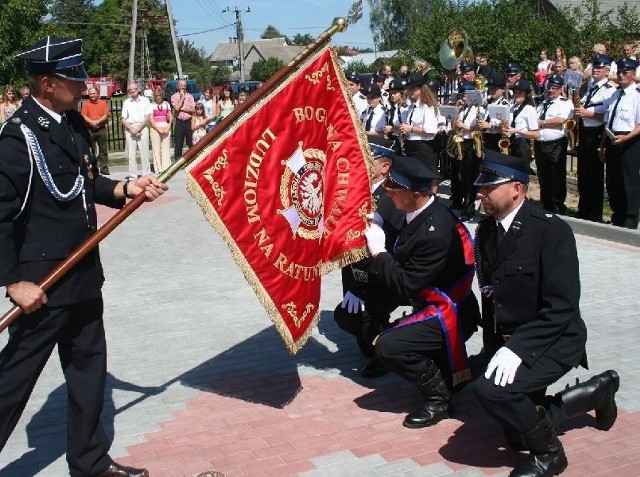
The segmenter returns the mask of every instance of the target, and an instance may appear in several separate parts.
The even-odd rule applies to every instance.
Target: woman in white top
[[[420,158],[433,171],[437,173],[439,169],[437,144],[434,140],[438,131],[438,118],[437,99],[427,84],[427,79],[418,72],[410,76],[408,83],[408,92],[407,96],[411,103],[402,113],[401,118],[402,122],[399,127],[399,132],[403,135],[406,155]]]
[[[217,104],[216,117],[218,121],[224,118],[230,114],[234,110],[236,105],[236,101],[232,97],[232,93],[230,88],[228,85],[224,85],[220,93],[220,98]]]
[[[504,128],[504,132],[510,137],[510,155],[532,161],[532,153],[530,145],[530,140],[534,140],[538,138],[539,134],[537,113],[533,105],[531,94],[531,85],[529,81],[525,80],[518,80],[511,88],[514,94],[514,102],[511,107],[510,124]]]

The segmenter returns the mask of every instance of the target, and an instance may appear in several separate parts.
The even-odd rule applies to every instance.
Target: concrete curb
[[[559,216],[570,225],[575,234],[583,235],[599,239],[640,247],[640,231],[618,227],[608,224],[594,222],[567,216]]]

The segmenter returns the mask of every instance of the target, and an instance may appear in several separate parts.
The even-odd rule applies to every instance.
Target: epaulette
[[[614,86],[611,83],[607,82],[602,86],[605,88],[611,88]]]
[[[509,103],[509,101],[507,99],[503,98],[501,99],[499,104],[504,105],[508,105]]]
[[[636,88],[636,91],[640,92],[640,86],[639,84]]]
[[[361,99],[365,99],[365,100],[367,99],[366,96],[361,93],[357,93],[359,94],[359,98]]]
[[[563,97],[558,98],[562,101],[568,101],[568,98],[564,97]]]
[[[546,221],[547,222],[551,222],[554,216],[554,214],[543,209],[538,207],[533,207],[532,210],[532,216]]]

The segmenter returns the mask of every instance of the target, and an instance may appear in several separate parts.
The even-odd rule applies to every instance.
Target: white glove
[[[485,378],[489,379],[495,370],[495,375],[494,384],[504,387],[508,384],[512,384],[514,380],[516,372],[522,360],[518,355],[505,346],[502,346],[495,354],[490,361],[490,362],[485,373]]]
[[[386,239],[385,234],[383,230],[380,226],[375,223],[371,223],[365,230],[365,236],[367,243],[368,248],[370,252],[373,256],[386,251],[385,244]]]
[[[381,227],[383,226],[384,221],[380,214],[377,212],[372,213],[366,214],[366,218]]]
[[[341,306],[342,308],[346,308],[349,313],[356,314],[360,311],[364,311],[364,301],[349,291],[347,291],[342,301]]]

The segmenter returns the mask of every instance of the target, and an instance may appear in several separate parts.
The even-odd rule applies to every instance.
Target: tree
[[[305,34],[303,35],[299,33],[293,37],[292,44],[294,45],[301,46],[305,46],[309,45],[314,42],[314,38],[309,34]]]
[[[85,38],[88,25],[94,6],[92,0],[52,0],[50,8],[51,21],[55,26],[58,35],[77,38]]]
[[[13,58],[26,47],[41,39],[48,34],[52,32],[49,25],[45,24],[43,20],[47,12],[47,0],[31,0],[27,2],[23,0],[5,0],[0,2],[0,52],[0,84],[9,84],[18,85],[26,82],[26,71],[22,62],[17,61]]]
[[[284,34],[283,34],[275,27],[271,25],[268,25],[267,27],[260,37],[262,39],[266,39],[281,38],[285,37],[286,38]]]
[[[413,36],[422,20],[430,14],[432,0],[368,0],[371,7],[370,16],[370,27],[373,34],[374,42],[380,50],[396,49],[406,45],[407,39]]]
[[[261,60],[254,62],[251,68],[250,72],[250,76],[252,80],[262,81],[266,81],[284,66],[284,62],[278,58],[270,57],[265,60]]]

